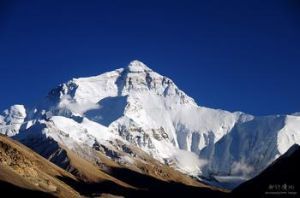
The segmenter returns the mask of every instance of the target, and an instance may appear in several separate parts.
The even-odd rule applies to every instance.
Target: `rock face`
[[[86,159],[97,162],[93,149],[99,150],[117,162],[124,161],[128,163],[138,160],[144,160],[135,151],[128,149],[128,144],[147,153],[155,159],[187,174],[210,179],[219,176],[234,176],[248,179],[256,175],[283,153],[292,145],[300,142],[300,118],[297,114],[291,115],[257,117],[240,112],[231,112],[198,106],[192,98],[188,96],[176,86],[172,80],[155,72],[140,61],[133,61],[126,67],[92,77],[74,79],[51,90],[45,100],[32,109],[26,109],[28,116],[21,109],[5,111],[4,115],[0,118],[1,132],[29,145],[37,140],[51,140],[71,150],[76,151]],[[30,147],[38,152],[42,152],[38,145]]]

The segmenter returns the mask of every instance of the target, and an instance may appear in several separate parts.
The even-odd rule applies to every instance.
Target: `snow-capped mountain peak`
[[[17,117],[4,115],[0,119],[0,127],[9,127],[3,133],[13,136],[24,142],[29,142],[36,138],[50,139],[73,150],[87,150],[104,147],[103,152],[109,153],[110,157],[117,161],[120,157],[113,153],[119,152],[132,160],[142,160],[133,150],[124,149],[130,145],[147,153],[154,158],[187,174],[210,178],[216,176],[232,176],[251,177],[255,175],[282,154],[292,145],[300,142],[299,125],[299,117],[273,116],[257,117],[240,112],[231,112],[198,106],[193,99],[179,89],[171,79],[157,73],[140,61],[134,60],[128,66],[96,76],[73,79],[51,90],[43,103],[30,110],[26,109],[29,113],[16,122],[8,122],[7,117]],[[93,152],[81,152],[81,155],[89,155],[89,159],[94,159]],[[78,149],[81,145],[85,148]],[[17,112],[13,110],[9,112]],[[108,148],[112,150],[108,152]]]
[[[132,60],[126,68],[127,71],[128,69],[128,72],[148,72],[153,71],[142,62],[138,60],[133,60],[133,62]]]

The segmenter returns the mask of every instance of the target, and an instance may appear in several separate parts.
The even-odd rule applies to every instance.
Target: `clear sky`
[[[154,70],[173,79],[176,84],[200,105],[234,111],[238,110],[257,115],[292,113],[300,111],[300,93],[299,88],[300,66],[300,6],[297,0],[243,0],[223,1],[211,0],[207,1],[195,0],[150,1],[114,0],[87,1],[39,0],[1,0],[0,7],[0,110],[19,102],[31,106],[46,95],[51,88],[74,77],[91,76],[125,66],[133,59],[141,60]]]

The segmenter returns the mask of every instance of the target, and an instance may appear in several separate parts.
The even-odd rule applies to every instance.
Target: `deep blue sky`
[[[80,1],[45,0],[41,1],[19,0],[2,0],[0,4],[0,110],[17,103],[33,104],[46,95],[51,88],[74,77],[95,75],[126,65],[133,59],[139,59],[158,72],[173,79],[177,85],[201,105],[233,111],[239,110],[258,115],[295,112],[300,110],[300,93],[299,88],[300,66],[300,7],[296,0],[236,0],[232,1],[216,0],[202,1],[198,0],[166,1],[126,1],[122,0]]]

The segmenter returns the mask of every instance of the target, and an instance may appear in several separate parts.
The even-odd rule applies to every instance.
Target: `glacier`
[[[121,149],[124,156],[117,156],[110,152],[109,157],[115,160],[126,160],[130,163],[140,157],[132,150],[124,149],[123,145],[132,145],[147,153],[155,159],[184,173],[203,180],[223,182],[217,178],[238,177],[249,179],[258,174],[293,145],[300,143],[300,114],[285,115],[255,116],[241,112],[232,112],[200,106],[190,97],[177,87],[172,80],[157,73],[140,61],[134,60],[126,67],[102,74],[97,76],[73,79],[52,89],[46,97],[32,108],[26,108],[22,105],[14,105],[0,115],[0,133],[7,135],[29,145],[33,142],[41,139],[54,141],[72,150],[83,151],[78,154],[93,160],[93,150],[101,145],[116,151]],[[40,148],[31,148],[40,152]]]

